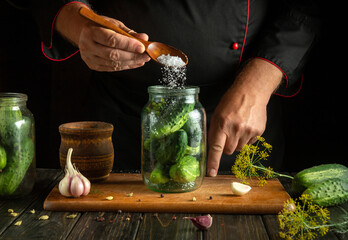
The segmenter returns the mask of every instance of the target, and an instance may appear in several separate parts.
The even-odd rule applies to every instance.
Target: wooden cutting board
[[[278,179],[268,180],[268,183],[262,187],[257,187],[257,180],[252,180],[250,185],[252,188],[248,194],[241,196],[236,196],[232,194],[231,187],[231,182],[240,180],[231,175],[219,175],[216,177],[206,177],[201,187],[193,192],[181,193],[164,193],[162,198],[160,193],[149,190],[144,184],[140,174],[117,174],[115,173],[110,175],[106,181],[92,184],[91,192],[86,196],[78,198],[67,198],[61,195],[58,190],[58,185],[54,187],[47,197],[44,203],[44,209],[54,211],[114,211],[121,210],[127,212],[158,212],[211,213],[228,213],[251,214],[277,214],[283,207],[283,202],[290,198]],[[113,196],[113,200],[106,200],[107,196]],[[134,194],[128,197],[129,192]],[[197,201],[192,201],[194,196]]]

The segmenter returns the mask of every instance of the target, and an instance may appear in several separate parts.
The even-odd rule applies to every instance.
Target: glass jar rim
[[[28,100],[28,96],[27,95],[23,93],[5,92],[0,92],[0,103],[13,103],[26,102]]]
[[[148,93],[153,94],[158,94],[183,95],[187,95],[198,94],[200,90],[201,89],[197,86],[185,86],[182,88],[172,88],[167,86],[159,85],[148,86]]]

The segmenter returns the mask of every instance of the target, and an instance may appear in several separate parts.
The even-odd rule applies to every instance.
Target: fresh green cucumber
[[[300,172],[296,174],[292,182],[292,187],[295,192],[297,192],[301,193],[309,187],[314,184],[328,180],[334,178],[348,179],[348,169],[346,166],[339,164],[324,164],[320,165],[305,169]]]
[[[348,200],[348,179],[334,178],[321,182],[312,185],[303,192],[303,194],[307,194],[311,196],[315,204],[326,207],[340,204]]]

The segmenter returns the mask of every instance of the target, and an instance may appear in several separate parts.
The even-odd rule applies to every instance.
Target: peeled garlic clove
[[[238,195],[240,196],[245,194],[249,192],[251,189],[251,187],[247,185],[237,182],[232,182],[231,185],[231,187],[233,194]]]
[[[195,217],[184,217],[184,219],[188,219],[191,220],[194,225],[198,228],[202,230],[205,230],[211,227],[212,223],[212,218],[210,214],[207,215]]]

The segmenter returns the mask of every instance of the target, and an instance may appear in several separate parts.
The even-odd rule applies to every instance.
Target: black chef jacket
[[[186,84],[200,87],[199,100],[206,109],[208,122],[213,111],[223,94],[231,85],[240,66],[250,58],[257,57],[273,64],[283,72],[284,78],[283,83],[268,103],[268,120],[264,136],[274,149],[268,164],[277,169],[281,169],[282,155],[284,141],[282,137],[281,110],[278,95],[289,96],[295,95],[300,88],[302,71],[310,49],[316,37],[317,23],[307,12],[305,7],[293,6],[296,1],[289,1],[292,5],[282,1],[260,0],[136,0],[101,0],[91,1],[80,0],[99,14],[120,20],[128,27],[138,32],[147,33],[152,41],[162,42],[173,46],[183,51],[189,59]],[[151,85],[158,85],[161,77],[161,67],[153,61],[151,61],[141,68],[117,72],[93,72],[89,93],[90,120],[98,120],[112,123],[114,127],[113,139],[115,152],[114,168],[123,170],[140,169],[140,143],[141,137],[140,118],[141,110],[148,100],[147,87]],[[37,20],[42,38],[42,50],[46,57],[54,61],[62,61],[77,53],[78,49],[62,38],[53,28],[56,16],[64,5],[75,2],[67,0],[43,1],[37,0],[33,9],[34,16]],[[230,156],[224,156],[219,170],[230,170],[233,163]]]

